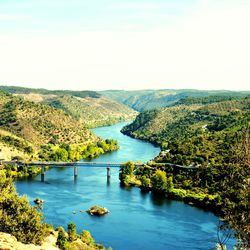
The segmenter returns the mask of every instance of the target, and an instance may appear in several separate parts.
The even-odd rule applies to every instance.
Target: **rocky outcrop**
[[[0,250],[58,250],[60,249],[55,246],[56,241],[56,237],[55,235],[51,235],[46,238],[44,242],[41,246],[39,246],[32,244],[24,244],[20,242],[18,242],[16,238],[13,236],[9,234],[0,232]]]

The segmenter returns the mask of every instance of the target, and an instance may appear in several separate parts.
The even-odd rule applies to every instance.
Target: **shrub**
[[[89,231],[85,230],[83,231],[82,232],[80,236],[80,239],[85,243],[88,245],[94,245],[94,240]]]
[[[69,225],[68,223],[68,239],[71,243],[73,241],[77,238],[76,229],[76,225],[74,223],[70,223]]]
[[[46,225],[42,223],[43,218],[41,213],[37,211],[34,207],[31,207],[26,197],[19,197],[17,193],[11,180],[6,177],[4,170],[0,170],[0,194],[1,192],[0,201],[0,231],[2,231],[13,235],[20,241],[24,243],[29,243],[40,244],[44,238],[48,233]]]
[[[66,234],[63,228],[61,227],[59,227],[58,230],[58,235],[56,244],[60,249],[64,250],[68,249],[67,248],[68,243]]]

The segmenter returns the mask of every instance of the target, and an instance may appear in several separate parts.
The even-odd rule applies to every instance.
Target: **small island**
[[[107,208],[103,207],[100,207],[95,205],[91,207],[86,211],[91,215],[101,216],[106,214],[110,212],[109,211]]]
[[[34,201],[34,203],[35,203],[39,205],[44,203],[45,202],[41,199],[40,198],[36,198]]]

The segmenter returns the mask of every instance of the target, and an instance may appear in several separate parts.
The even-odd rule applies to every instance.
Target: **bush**
[[[143,175],[141,178],[141,188],[143,189],[147,189],[145,190],[150,189],[151,185],[151,183],[150,178],[147,178],[147,177]]]
[[[0,201],[0,231],[2,231],[13,235],[20,241],[24,243],[29,243],[40,244],[44,238],[48,233],[46,225],[42,223],[43,218],[41,213],[36,210],[35,208],[30,206],[27,197],[19,197],[17,193],[11,180],[6,177],[4,170],[0,170],[0,194],[1,192]]]
[[[77,238],[76,229],[76,225],[74,223],[70,223],[69,225],[68,223],[68,239],[71,243],[73,241]]]
[[[94,243],[94,240],[89,231],[85,230],[83,231],[82,232],[80,236],[80,240],[81,238],[82,242],[87,243],[85,244],[92,246],[90,245],[94,245],[95,241]]]
[[[166,173],[163,171],[159,170],[158,169],[154,175],[153,175],[151,179],[152,187],[155,191],[161,192],[165,192],[167,189],[167,180]]]
[[[66,234],[63,228],[61,227],[59,227],[58,230],[58,235],[56,244],[60,249],[65,250],[67,249],[68,242]]]
[[[129,175],[133,174],[134,168],[134,163],[132,161],[128,161],[128,162],[122,165],[120,169],[120,173],[127,175]]]

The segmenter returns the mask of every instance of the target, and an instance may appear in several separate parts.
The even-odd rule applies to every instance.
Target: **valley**
[[[62,190],[78,188],[90,189],[92,181],[96,183],[96,194],[100,192],[103,197],[77,192],[77,197],[83,195],[92,202],[79,202],[84,206],[100,202],[104,203],[111,191],[114,192],[108,206],[116,213],[120,210],[124,211],[130,205],[129,190],[133,190],[133,199],[137,200],[138,192],[151,197],[150,205],[145,205],[142,200],[138,200],[138,207],[144,204],[144,208],[164,213],[166,208],[154,204],[155,199],[163,204],[170,201],[181,210],[188,210],[190,205],[204,210],[189,210],[195,217],[202,211],[205,213],[198,225],[203,220],[213,220],[213,225],[207,228],[214,239],[206,243],[206,237],[200,236],[204,240],[201,249],[206,249],[217,243],[216,234],[218,219],[203,211],[211,211],[222,218],[226,222],[225,227],[229,230],[234,229],[238,243],[245,247],[248,243],[249,231],[249,216],[248,209],[249,185],[246,178],[249,174],[249,117],[250,100],[246,92],[228,93],[221,92],[217,95],[195,91],[191,93],[199,93],[199,97],[190,96],[182,98],[178,95],[174,102],[165,101],[164,107],[160,107],[159,99],[153,95],[157,108],[149,109],[147,103],[139,102],[144,111],[140,113],[126,106],[124,100],[120,97],[118,102],[114,96],[106,97],[99,93],[88,91],[55,91],[9,87],[2,87],[0,94],[0,138],[1,158],[9,160],[69,162],[84,161],[113,163],[122,162],[127,163],[118,170],[111,169],[111,182],[106,183],[103,174],[104,169],[95,170],[90,167],[79,170],[77,182],[71,184],[71,179],[65,177],[69,175],[69,169],[58,170],[52,169],[47,172],[45,184],[49,184],[52,192],[42,183],[35,183],[41,168],[29,167],[4,166],[1,171],[9,178],[15,178],[18,193],[28,195],[31,201],[38,196],[53,207],[44,207],[45,221],[56,226],[65,226],[75,218],[69,214],[73,211],[81,210],[75,195],[66,211],[60,211],[67,220],[62,220],[59,211],[68,198],[62,194],[57,202],[62,204],[57,207],[58,215],[54,218],[55,196],[60,192],[56,187]],[[113,245],[108,236],[103,234],[85,218],[91,231],[98,240],[108,246]],[[122,231],[135,245],[129,245],[130,250],[143,246],[145,242],[136,242],[128,231]],[[156,235],[164,232],[169,237],[180,237],[181,230],[176,232],[176,236],[170,236],[167,228],[159,230],[155,228],[153,234],[156,240]],[[161,249],[164,245],[174,250],[178,245],[172,245],[162,240],[155,249]],[[114,206],[113,202],[121,191],[120,206]],[[114,246],[123,249],[120,237],[118,241],[113,239]],[[115,227],[115,217],[108,215],[110,226]],[[137,228],[138,237],[147,237],[147,228],[139,234],[139,228]],[[231,246],[235,244],[232,235],[225,244]],[[190,237],[180,243],[188,249]],[[135,169],[133,162],[140,162],[144,165]],[[76,215],[75,222],[82,229],[80,224],[81,218]],[[104,221],[99,227],[104,229],[109,227]],[[132,122],[116,123],[119,121],[130,120],[137,116]],[[143,210],[137,208],[134,217]],[[123,217],[133,219],[123,211]],[[34,191],[30,192],[29,186],[34,186]],[[142,190],[131,188],[134,186],[138,187]],[[153,224],[160,219],[157,216]],[[167,216],[165,223],[170,223]],[[120,224],[127,223],[121,219]],[[31,179],[20,179],[28,176]],[[105,192],[101,191],[104,184]],[[122,199],[129,200],[127,204]],[[36,188],[42,192],[35,192]],[[151,215],[145,213],[146,218]],[[107,127],[101,125],[114,125]],[[192,231],[197,235],[198,231]],[[87,175],[88,180],[83,176]]]

